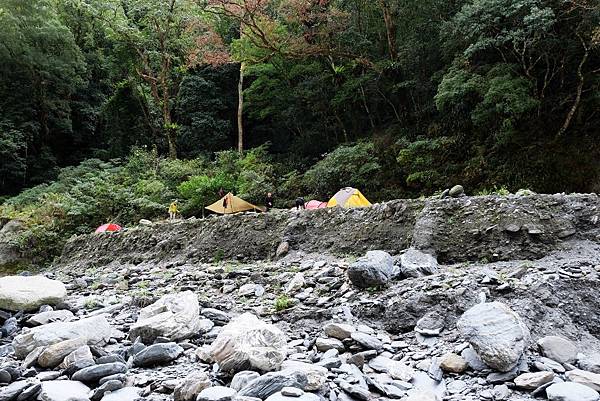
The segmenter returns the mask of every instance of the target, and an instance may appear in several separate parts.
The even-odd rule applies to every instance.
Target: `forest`
[[[21,218],[51,236],[88,231],[91,226],[111,219],[126,223],[163,214],[171,199],[182,199],[184,216],[197,215],[222,187],[259,202],[267,191],[273,191],[280,208],[299,195],[325,200],[342,186],[357,186],[373,201],[404,197],[429,196],[455,184],[462,184],[470,195],[526,188],[536,192],[600,192],[600,3],[593,0],[0,0],[0,167],[1,215]]]

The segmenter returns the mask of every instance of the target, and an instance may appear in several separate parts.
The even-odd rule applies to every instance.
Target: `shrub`
[[[277,312],[282,311],[289,308],[293,306],[293,300],[288,297],[285,295],[280,295],[275,301],[275,309]]]

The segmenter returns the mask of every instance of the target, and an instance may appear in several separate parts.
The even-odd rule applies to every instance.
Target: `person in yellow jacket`
[[[169,212],[169,220],[174,220],[176,217],[178,212],[177,201],[178,200],[174,200],[170,205],[168,210]]]

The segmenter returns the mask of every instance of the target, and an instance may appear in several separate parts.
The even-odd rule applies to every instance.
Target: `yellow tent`
[[[349,187],[346,187],[337,192],[329,201],[327,204],[327,207],[331,207],[340,206],[345,208],[362,207],[367,207],[372,205],[361,192],[357,189]]]
[[[223,214],[229,214],[247,211],[251,210],[258,211],[263,211],[263,209],[247,202],[231,193],[227,193],[223,198],[205,208],[216,213]]]

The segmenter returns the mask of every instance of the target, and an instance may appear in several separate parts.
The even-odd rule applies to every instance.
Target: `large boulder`
[[[263,322],[251,313],[244,313],[231,321],[221,330],[210,348],[210,353],[212,357],[219,365],[223,372],[234,373],[242,370],[255,369],[263,371],[272,371],[278,369],[285,358],[287,341],[286,336],[280,329],[273,325]]]
[[[41,401],[89,401],[88,394],[90,390],[89,387],[78,381],[62,380],[58,380],[54,381],[46,381],[42,382],[41,392],[38,399]]]
[[[37,347],[42,347],[52,345],[67,340],[79,338],[84,339],[87,345],[96,345],[101,346],[107,343],[111,336],[112,329],[105,317],[100,315],[73,322],[59,322],[51,323],[33,328],[26,332],[15,337],[12,343],[17,357],[22,359]]]
[[[581,384],[569,382],[554,383],[546,389],[547,398],[551,401],[598,401],[600,397],[599,393],[591,388]]]
[[[356,287],[365,288],[386,285],[392,277],[394,272],[394,267],[393,258],[387,252],[375,250],[377,251],[368,251],[365,256],[361,257],[355,262],[351,264],[347,271],[348,278]]]
[[[577,355],[578,351],[576,345],[569,340],[558,336],[547,336],[537,341],[542,354],[546,357],[560,363],[566,363],[573,364],[577,359]]]
[[[211,382],[206,372],[198,370],[196,370],[187,375],[174,389],[174,401],[195,401],[199,393],[203,390],[211,386]]]
[[[40,306],[45,304],[54,305],[63,301],[67,294],[66,286],[60,281],[49,279],[43,276],[8,276],[0,278],[0,309],[15,311],[34,311],[38,310]]]
[[[466,311],[457,323],[458,329],[471,345],[483,361],[491,368],[504,372],[512,370],[518,363],[530,340],[529,330],[518,314],[513,311],[505,304],[498,302],[478,304]]]
[[[139,314],[137,322],[130,329],[130,338],[134,339],[139,336],[145,344],[151,343],[158,337],[164,337],[174,341],[185,339],[193,336],[197,334],[201,328],[199,302],[196,295],[190,291],[186,291],[180,293],[168,294],[160,298],[157,302],[142,309]]]
[[[400,270],[403,276],[408,277],[420,277],[437,273],[438,267],[437,259],[433,256],[413,248],[408,248],[400,257],[401,268]]]

